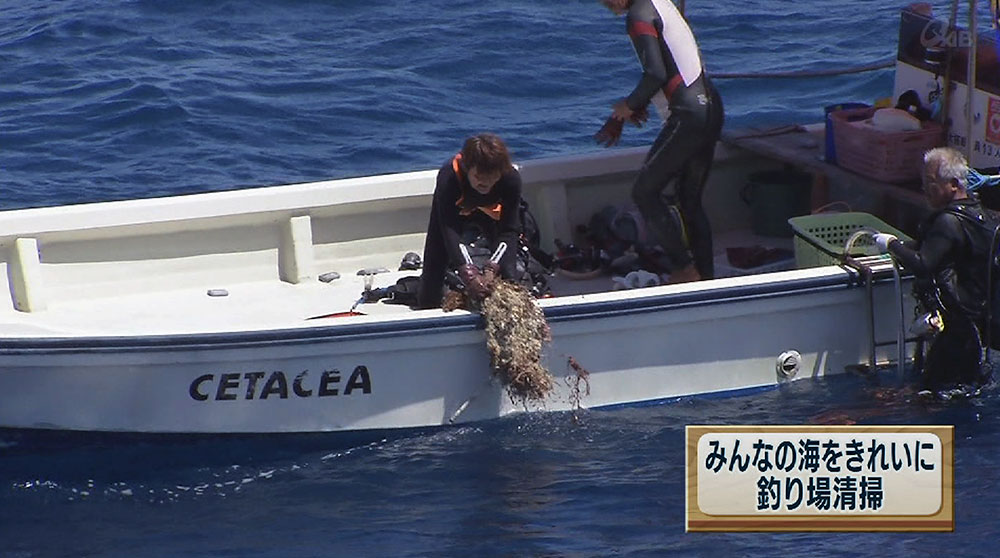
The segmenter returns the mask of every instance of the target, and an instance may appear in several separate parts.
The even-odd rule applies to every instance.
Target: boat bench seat
[[[7,263],[7,272],[9,289],[14,308],[23,312],[33,312],[45,310],[48,305],[42,280],[42,272],[37,240],[33,238],[17,238],[10,248]]]
[[[281,280],[293,284],[297,284],[315,277],[314,251],[311,218],[307,215],[293,217],[282,223],[279,248],[279,276]]]

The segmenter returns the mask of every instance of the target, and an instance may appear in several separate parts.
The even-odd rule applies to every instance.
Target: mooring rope
[[[861,73],[891,68],[895,66],[896,60],[890,60],[858,67],[824,70],[800,70],[781,72],[739,73],[713,73],[709,74],[712,79],[745,79],[764,78],[768,79],[779,78],[801,78],[824,77],[839,75],[845,75]]]
[[[982,187],[987,186],[991,187],[996,186],[1000,186],[1000,175],[985,175],[978,172],[977,170],[970,168],[968,173],[967,184],[967,190],[971,191],[975,191]]]

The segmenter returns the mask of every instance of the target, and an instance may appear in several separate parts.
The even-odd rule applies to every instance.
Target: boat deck
[[[365,315],[376,320],[416,314],[408,306],[384,302],[356,304],[364,288],[364,278],[353,269],[337,269],[341,277],[326,283],[315,280],[293,285],[277,280],[218,281],[172,288],[156,287],[145,291],[90,298],[63,299],[53,303],[43,312],[18,313],[16,322],[0,323],[0,335],[33,336],[144,335],[281,329],[327,325],[333,320],[366,320]],[[722,278],[795,268],[794,259],[789,259],[752,269],[739,269],[727,260],[727,248],[736,246],[792,249],[792,239],[758,236],[749,231],[730,231],[716,235],[715,245],[717,277]],[[557,297],[614,291],[615,283],[610,273],[578,280],[557,272],[551,280],[552,294]],[[389,271],[373,275],[372,287],[380,288],[392,285],[401,277],[418,275],[420,271]],[[341,316],[317,319],[321,316],[348,312],[354,307],[363,317]],[[225,296],[210,296],[209,291],[225,291]]]
[[[886,182],[863,176],[826,161],[824,157],[825,145],[824,125],[820,124],[792,125],[760,130],[754,129],[725,130],[720,142],[727,147],[811,173],[820,178],[813,186],[813,208],[827,205],[835,201],[851,210],[867,212],[881,217],[906,232],[914,232],[918,223],[928,211],[926,201],[918,181],[895,183]]]

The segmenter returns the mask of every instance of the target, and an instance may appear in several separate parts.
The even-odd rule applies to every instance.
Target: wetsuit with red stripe
[[[478,226],[491,241],[491,252],[503,241],[509,246],[500,262],[501,276],[510,279],[514,277],[521,229],[520,208],[522,182],[519,172],[513,169],[505,173],[488,193],[482,195],[470,185],[467,171],[458,156],[445,163],[438,172],[423,255],[423,267],[418,295],[418,305],[422,308],[433,308],[441,305],[444,276],[447,269],[455,269],[465,263],[459,247],[464,229],[472,225]]]
[[[714,154],[714,147],[720,135],[724,117],[721,98],[705,74],[699,49],[688,24],[670,0],[634,0],[629,7],[626,20],[628,32],[643,71],[641,79],[625,100],[630,109],[637,110],[654,104],[664,120],[664,126],[650,150],[633,186],[632,197],[646,221],[654,238],[664,249],[674,271],[687,267],[693,261],[702,278],[711,278],[714,274],[711,232],[701,199]]]

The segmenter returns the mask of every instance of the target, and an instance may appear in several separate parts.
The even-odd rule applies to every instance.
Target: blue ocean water
[[[998,530],[991,514],[997,498],[998,397],[942,407],[883,401],[865,380],[848,376],[732,398],[682,400],[655,407],[584,413],[579,424],[568,415],[527,416],[356,445],[328,439],[182,440],[168,444],[86,445],[24,455],[0,446],[0,557],[71,556],[495,556],[829,555],[881,553],[888,556],[989,555]],[[504,136],[519,159],[601,150],[592,140],[614,101],[628,93],[639,73],[621,22],[593,0],[475,2],[431,0],[202,0],[87,2],[4,1],[0,14],[0,209],[180,194],[434,168],[455,151],[466,135],[488,129]],[[956,424],[956,526],[955,534],[684,534],[683,426],[687,424],[803,423],[825,413],[872,423]],[[749,0],[742,2],[686,2],[710,73],[839,68],[887,60],[894,55],[899,8],[904,4],[879,0]],[[719,81],[729,127],[820,121],[825,104],[871,100],[891,94],[892,70],[819,79]],[[656,125],[626,132],[623,146],[645,145],[656,133]]]
[[[883,386],[858,376],[843,375],[826,379],[800,381],[776,389],[734,397],[681,399],[657,406],[568,414],[535,414],[346,446],[331,440],[207,440],[83,447],[0,457],[0,557],[67,556],[229,556],[252,557],[329,556],[864,556],[995,556],[990,544],[1000,533],[993,511],[1000,488],[1000,470],[994,462],[1000,445],[1000,397],[993,392],[976,400],[946,405],[921,404],[891,393],[897,379],[883,378]],[[848,419],[863,424],[955,424],[955,533],[723,533],[684,533],[684,427],[688,424],[792,424],[842,422]]]
[[[435,168],[471,133],[490,129],[507,139],[517,159],[569,154],[600,149],[592,139],[614,101],[628,93],[639,76],[623,23],[594,0],[543,2],[512,0],[492,5],[466,0],[387,0],[375,3],[355,0],[123,0],[113,3],[24,0],[4,3],[0,24],[0,209],[176,194]],[[691,2],[688,11],[710,72],[777,71],[845,67],[886,60],[894,56],[899,5],[878,0],[847,0],[833,10],[822,1],[751,0],[739,3]],[[891,94],[892,71],[820,79],[719,81],[730,126],[820,121],[826,104],[848,100],[869,100]],[[643,145],[655,138],[657,125],[627,132],[623,145]]]

